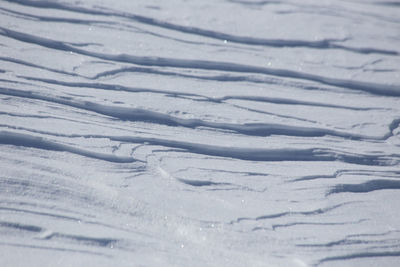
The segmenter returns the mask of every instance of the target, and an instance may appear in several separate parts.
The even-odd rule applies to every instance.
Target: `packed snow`
[[[306,1],[286,0],[267,1],[257,0],[140,0],[136,1],[2,0],[0,7],[0,266],[342,266],[398,266],[400,262],[400,112],[400,5],[397,1],[370,0]]]

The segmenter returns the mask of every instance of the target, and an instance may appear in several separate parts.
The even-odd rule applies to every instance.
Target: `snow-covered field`
[[[368,266],[400,266],[400,4],[396,1],[371,0],[305,1],[219,0],[52,1],[42,0],[2,0],[0,7],[0,266]]]

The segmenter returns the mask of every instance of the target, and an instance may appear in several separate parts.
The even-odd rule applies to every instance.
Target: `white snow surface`
[[[400,256],[400,5],[398,1],[368,0],[306,1],[286,0],[181,0],[89,1],[2,0],[0,7],[0,266],[365,266],[400,266]]]

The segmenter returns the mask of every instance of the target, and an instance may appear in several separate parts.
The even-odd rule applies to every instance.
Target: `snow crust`
[[[397,266],[400,262],[400,137],[400,6],[397,2],[376,0],[302,1],[221,0],[79,1],[13,0],[0,3],[0,266],[365,266]]]

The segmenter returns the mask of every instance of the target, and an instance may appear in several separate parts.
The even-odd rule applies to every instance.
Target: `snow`
[[[0,266],[322,266],[397,266],[400,262],[400,222],[398,218],[400,179],[400,33],[399,5],[395,2],[375,0],[305,1],[214,0],[194,1],[104,1],[100,0],[78,1],[14,0],[0,3]]]

